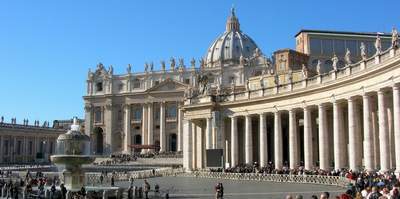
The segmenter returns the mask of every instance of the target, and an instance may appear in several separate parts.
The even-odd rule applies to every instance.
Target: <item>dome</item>
[[[235,11],[232,7],[231,14],[228,18],[226,25],[226,31],[214,41],[207,51],[205,59],[208,67],[211,67],[221,65],[221,63],[239,63],[240,57],[242,56],[245,58],[250,58],[258,48],[255,42],[247,35],[240,30],[240,24],[238,19],[235,14]]]

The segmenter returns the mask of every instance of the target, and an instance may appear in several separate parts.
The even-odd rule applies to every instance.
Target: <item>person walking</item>
[[[145,178],[144,183],[144,188],[145,198],[148,199],[148,194],[150,190],[151,186],[150,185]]]

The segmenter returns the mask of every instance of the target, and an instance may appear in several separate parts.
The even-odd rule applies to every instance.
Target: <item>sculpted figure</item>
[[[161,67],[162,71],[165,71],[165,66],[166,68],[165,63],[165,61],[162,60],[161,63]]]
[[[183,58],[179,58],[179,67],[182,68],[184,67],[184,59]]]
[[[172,71],[175,70],[175,64],[176,66],[175,59],[172,57],[171,56],[170,63],[170,68]]]
[[[274,82],[277,87],[279,84],[279,78],[278,74],[275,74],[274,77]]]
[[[304,64],[302,64],[302,70],[303,78],[306,78],[304,79],[308,78],[308,69],[306,65]]]
[[[351,58],[351,53],[349,49],[347,47],[345,56],[344,60],[345,58],[345,63],[346,65],[350,65],[352,63]]]
[[[150,64],[150,71],[153,71],[154,69],[154,65],[152,61]]]
[[[256,48],[254,51],[253,57],[259,57],[261,54],[261,52],[259,48]]]
[[[364,42],[361,42],[360,49],[360,53],[363,60],[367,59],[366,47]]]
[[[249,91],[250,91],[250,89],[249,80],[247,78],[246,85],[246,90]]]
[[[316,67],[317,74],[320,75],[322,74],[321,67],[321,62],[322,61],[318,60]]]
[[[94,74],[92,73],[90,68],[89,67],[88,75],[88,79],[92,81],[94,78]]]
[[[191,68],[195,68],[195,62],[196,62],[194,58],[192,58],[190,64],[191,62]]]
[[[145,66],[145,72],[148,72],[149,65],[146,61]]]
[[[339,60],[337,56],[336,55],[335,53],[332,59],[331,58],[332,63],[332,67],[334,71],[337,71],[338,67],[337,66]]]
[[[393,48],[397,48],[398,46],[399,36],[396,28],[393,28],[392,31],[392,46]]]
[[[127,73],[130,74],[131,72],[131,64],[128,64],[127,69]]]
[[[381,54],[382,50],[381,39],[379,34],[378,33],[376,39],[375,44],[376,54]]]
[[[109,75],[112,75],[113,73],[113,66],[111,64],[108,71]]]
[[[241,66],[244,66],[246,61],[243,55],[241,55],[239,61]]]

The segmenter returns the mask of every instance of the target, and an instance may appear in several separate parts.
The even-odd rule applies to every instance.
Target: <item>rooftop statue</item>
[[[397,48],[399,46],[398,41],[399,43],[399,36],[396,28],[393,28],[392,31],[392,46],[393,48]]]
[[[360,47],[360,52],[362,59],[362,60],[366,60],[367,58],[366,47],[364,42],[361,42]]]
[[[316,67],[316,71],[318,75],[321,75],[322,74],[321,67],[321,60],[318,59],[318,61]]]
[[[128,64],[127,69],[127,73],[130,74],[131,72],[131,64]]]
[[[163,59],[161,62],[161,67],[162,71],[165,71],[166,66],[165,65],[165,61]]]
[[[111,64],[109,67],[108,73],[109,75],[113,75],[113,66]]]
[[[336,54],[334,53],[332,60],[331,58],[332,63],[332,67],[334,71],[337,71],[338,69],[338,65],[337,65],[339,60]]]
[[[191,68],[193,68],[194,70],[195,66],[195,62],[196,62],[194,58],[192,58],[190,64],[191,62]]]
[[[375,44],[376,54],[378,55],[382,53],[382,48],[381,39],[379,34],[378,33],[376,39]]]
[[[304,64],[302,64],[302,70],[303,78],[306,79],[308,78],[308,69],[306,65]]]
[[[352,64],[351,57],[351,53],[349,49],[347,47],[346,52],[344,60],[345,58],[345,64],[348,65]]]
[[[241,66],[244,66],[246,64],[246,60],[243,55],[241,55],[239,61]]]
[[[200,68],[202,68],[202,70],[205,66],[205,62],[203,58],[202,58],[198,61],[200,61]]]
[[[170,60],[170,69],[171,71],[175,70],[175,64],[176,66],[175,60],[172,56]]]
[[[182,71],[185,67],[184,63],[184,59],[183,58],[179,58],[179,70],[181,70]]]
[[[206,75],[200,75],[200,73],[197,77],[198,84],[199,88],[199,91],[201,95],[205,94],[206,88],[207,90],[208,80],[208,76]]]
[[[145,70],[145,72],[149,72],[148,71],[149,66],[147,62],[144,64]]]
[[[150,64],[150,71],[153,71],[154,69],[154,65],[152,61]]]

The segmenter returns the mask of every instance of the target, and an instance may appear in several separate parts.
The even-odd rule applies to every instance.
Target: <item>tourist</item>
[[[86,191],[84,187],[82,185],[82,187],[79,194],[84,198],[86,195]]]
[[[313,195],[312,194],[311,199],[317,199],[319,198],[315,195]]]
[[[111,177],[111,186],[114,187],[115,186],[114,173]]]
[[[131,176],[129,180],[130,182],[130,186],[133,186],[134,180],[133,176],[132,178]]]
[[[66,199],[67,190],[65,186],[63,185],[65,184],[61,184],[60,186],[61,192],[61,197],[62,199]]]
[[[102,173],[100,176],[100,184],[103,184],[104,177]]]
[[[144,181],[144,188],[145,198],[148,199],[148,194],[150,190],[150,188],[151,188],[149,183],[148,183],[146,179]]]
[[[295,199],[303,199],[303,196],[301,195],[296,195]]]
[[[132,199],[133,197],[133,191],[134,191],[132,186],[130,186],[128,190],[128,199]]]
[[[286,199],[293,199],[292,195],[288,195],[287,194]]]
[[[325,192],[320,195],[320,199],[329,199],[329,194],[330,196],[329,192]]]

